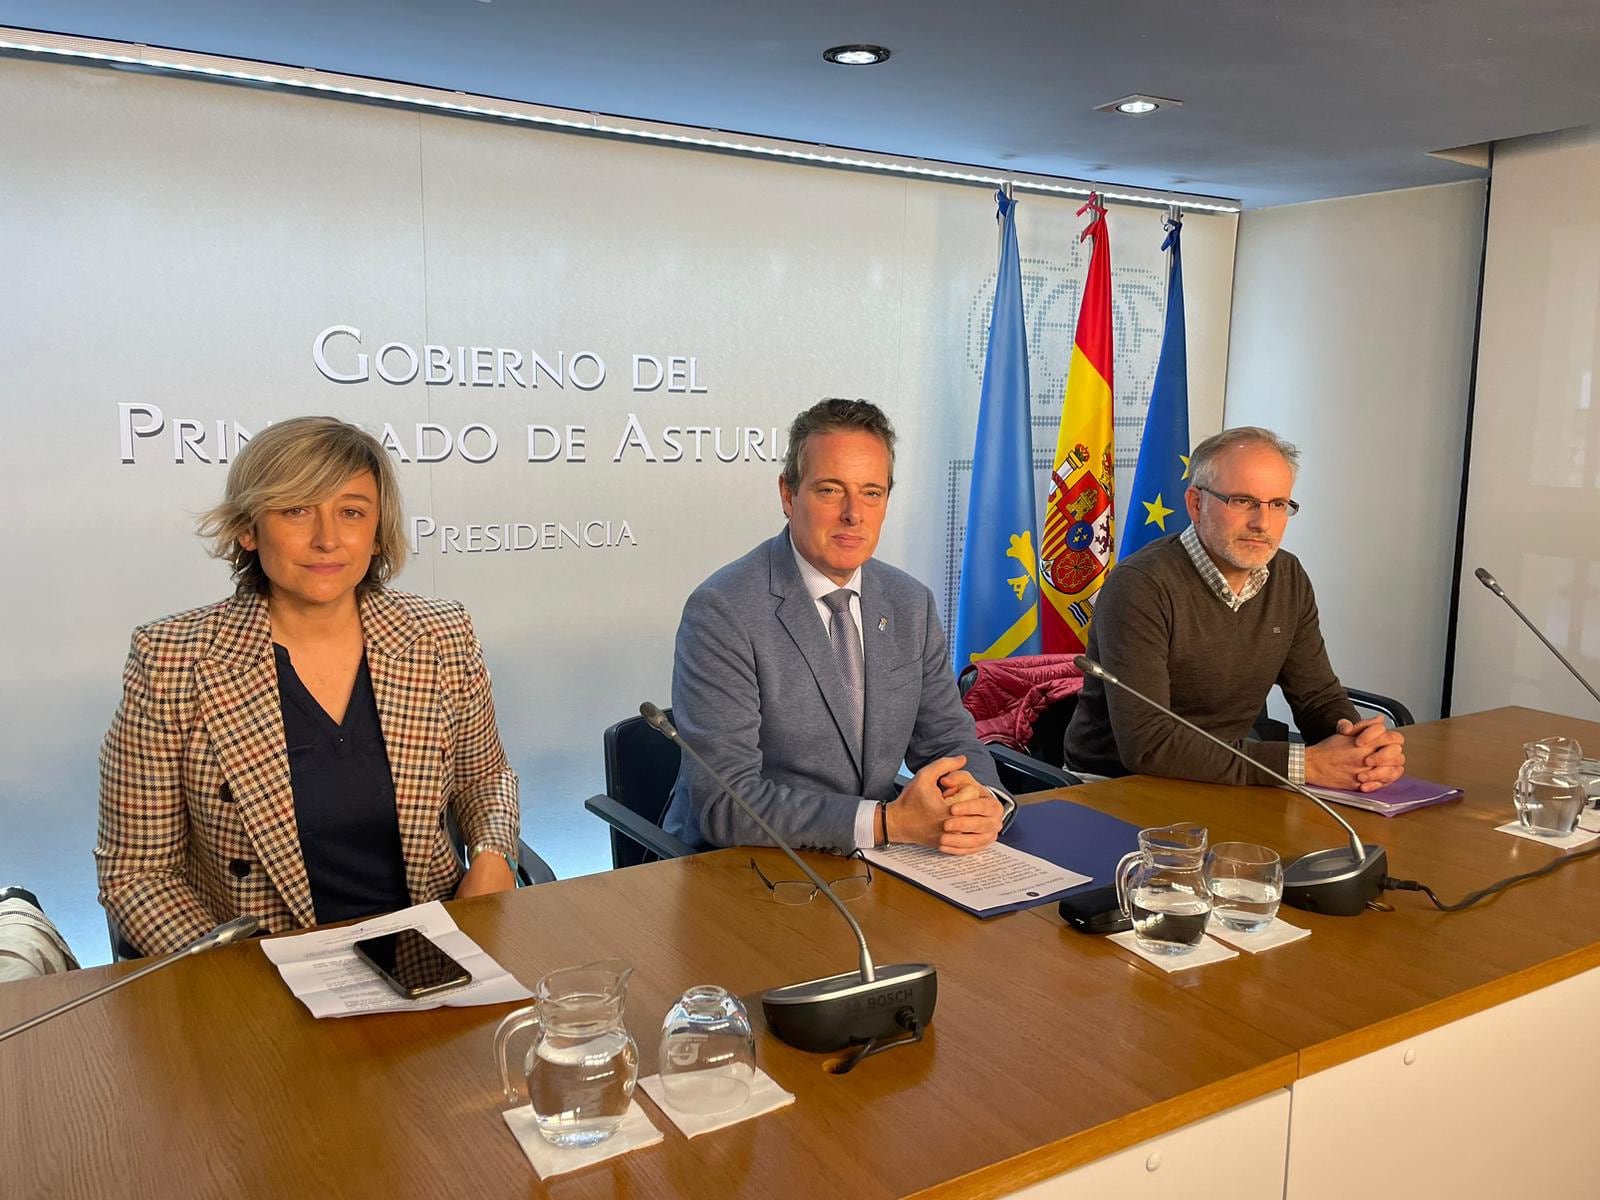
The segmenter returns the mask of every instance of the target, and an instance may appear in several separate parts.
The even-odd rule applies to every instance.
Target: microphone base
[[[762,995],[762,1006],[768,1027],[781,1041],[803,1051],[817,1053],[833,1052],[852,1045],[900,1037],[912,1030],[925,1030],[932,1021],[937,995],[937,968],[928,964],[902,964],[877,967],[875,982],[863,982],[860,970],[773,989]]]
[[[1284,874],[1282,903],[1298,909],[1332,916],[1351,916],[1360,914],[1383,890],[1382,882],[1387,873],[1387,862],[1385,849],[1367,843],[1363,859],[1353,863],[1351,848],[1347,846],[1310,853],[1287,865]]]

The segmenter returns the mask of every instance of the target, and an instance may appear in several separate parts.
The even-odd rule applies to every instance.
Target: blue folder
[[[1006,845],[1089,877],[1089,881],[1070,888],[981,911],[944,896],[940,897],[969,913],[984,919],[1057,901],[1080,892],[1113,885],[1116,865],[1125,854],[1137,850],[1139,827],[1079,804],[1057,799],[1019,806],[1011,825],[999,840]]]
[[[1090,881],[1059,892],[976,914],[985,917],[1059,901],[1078,892],[1113,885],[1116,865],[1125,854],[1137,850],[1139,827],[1091,808],[1062,799],[1057,799],[1019,806],[1011,825],[1000,839],[1004,844],[1078,873],[1090,876]]]

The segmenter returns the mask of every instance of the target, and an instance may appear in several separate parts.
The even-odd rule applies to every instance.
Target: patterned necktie
[[[830,610],[829,636],[845,687],[850,719],[856,747],[860,749],[863,733],[864,709],[864,671],[861,640],[850,612],[850,602],[853,592],[845,587],[825,595],[822,599]]]

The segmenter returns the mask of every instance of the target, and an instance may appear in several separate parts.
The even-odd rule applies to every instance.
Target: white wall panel
[[[1600,216],[1586,200],[1600,187],[1600,131],[1588,129],[1497,144],[1485,269],[1482,327],[1457,639],[1453,707],[1459,713],[1514,703],[1592,719],[1595,702],[1503,604],[1472,578],[1474,567],[1487,567],[1535,623],[1592,681],[1600,677],[1600,446],[1600,425],[1592,391],[1600,360]]]
[[[1469,182],[1248,212],[1240,222],[1225,423],[1269,426],[1300,446],[1304,455],[1296,495],[1305,508],[1291,522],[1283,545],[1303,560],[1316,587],[1322,627],[1334,668],[1346,684],[1397,696],[1423,721],[1439,715],[1460,488],[1485,192],[1483,183]]]
[[[772,461],[702,462],[611,461],[629,413],[653,436],[665,425],[772,430],[823,394],[863,395],[884,404],[903,434],[897,488],[881,554],[926,579],[944,605],[954,593],[996,253],[993,197],[984,190],[640,145],[98,69],[0,60],[0,357],[7,364],[0,480],[12,519],[10,568],[0,575],[0,609],[11,646],[0,676],[0,879],[34,884],[87,961],[104,952],[92,880],[97,747],[118,698],[120,668],[134,624],[224,596],[228,579],[192,537],[192,517],[220,496],[222,465],[173,457],[171,424],[181,417],[258,428],[289,415],[330,411],[378,430],[391,423],[410,455],[417,423],[492,426],[501,442],[492,461],[400,465],[409,510],[438,526],[628,521],[634,545],[466,554],[429,539],[398,585],[462,600],[475,615],[493,673],[506,747],[523,780],[524,834],[564,876],[608,863],[603,829],[580,805],[601,783],[600,730],[648,697],[667,698],[673,633],[684,597],[706,574],[781,526]],[[597,352],[607,363],[600,389],[330,382],[312,364],[313,336],[334,323],[360,327],[368,355],[385,342],[518,349],[522,355]],[[1023,195],[1020,220],[1040,453],[1051,452],[1086,257],[1074,200]],[[1156,210],[1112,208],[1122,455],[1130,465],[1159,345],[1165,278]],[[1187,224],[1188,302],[1197,437],[1216,426],[1226,355],[1234,218],[1193,215]],[[632,392],[628,367],[632,353],[695,355],[706,393]],[[587,462],[528,463],[527,424],[586,427]],[[119,462],[117,404],[159,406],[168,426]],[[337,368],[354,362],[353,343],[329,347]]]

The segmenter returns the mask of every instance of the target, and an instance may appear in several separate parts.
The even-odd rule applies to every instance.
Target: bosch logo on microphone
[[[909,1003],[912,996],[912,990],[909,986],[867,997],[867,1009],[871,1011],[893,1006]]]

